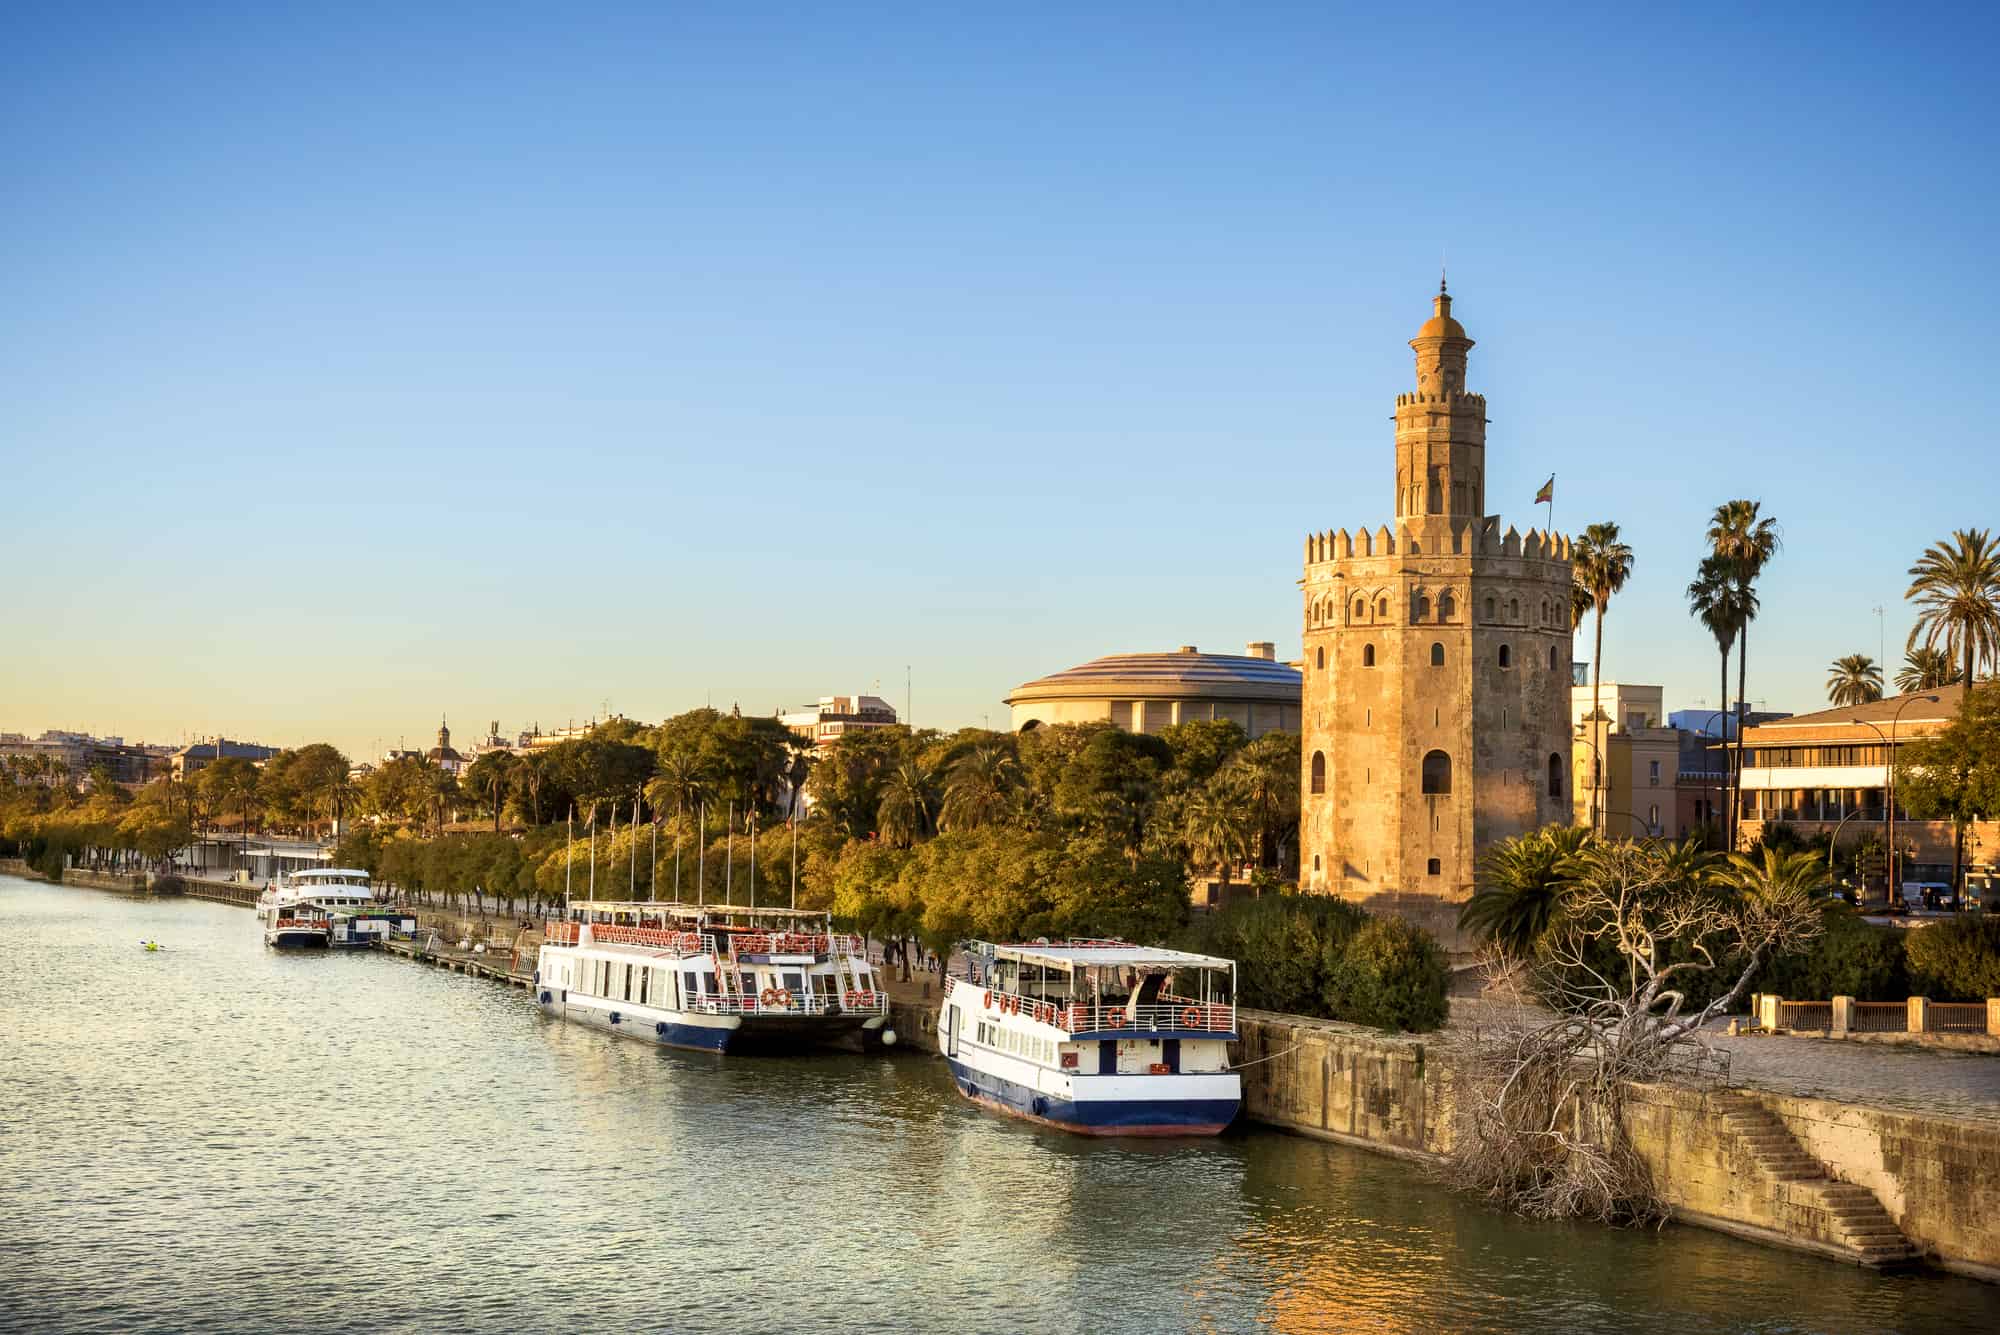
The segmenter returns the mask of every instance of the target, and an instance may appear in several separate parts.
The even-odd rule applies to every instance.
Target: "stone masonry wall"
[[[1435,1159],[1450,1149],[1455,1065],[1450,1044],[1414,1036],[1384,1035],[1352,1026],[1249,1011],[1240,1020],[1242,1039],[1230,1056],[1243,1078],[1245,1117],[1291,1131],[1412,1158]],[[2000,1125],[1757,1091],[1747,1096],[1771,1111],[1834,1178],[1871,1189],[1906,1236],[1940,1266],[2000,1282]],[[1808,1193],[1768,1181],[1723,1121],[1724,1092],[1651,1085],[1628,1090],[1628,1128],[1666,1201],[1684,1221],[1809,1250],[1832,1250],[1835,1230]]]

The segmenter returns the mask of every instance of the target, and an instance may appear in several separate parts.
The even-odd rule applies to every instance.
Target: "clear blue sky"
[[[1488,504],[1525,528],[1540,481],[1556,472],[1559,526],[1615,518],[1638,553],[1634,580],[1607,622],[1608,676],[1665,684],[1671,707],[1714,702],[1714,652],[1681,599],[1714,503],[1758,496],[1785,530],[1752,639],[1752,698],[1812,709],[1833,656],[1878,648],[1876,604],[1900,659],[1903,570],[1937,536],[1998,520],[1990,394],[1995,11],[1817,6],[1500,14],[1491,7],[1072,6],[408,5],[16,6],[0,56],[0,562],[0,728],[86,727],[165,740],[214,731],[293,744],[325,735],[356,754],[436,726],[556,724],[603,706],[648,719],[712,701],[758,712],[876,683],[900,708],[909,664],[918,724],[1002,723],[1009,686],[1102,653],[1271,639],[1296,656],[1303,535],[1392,517],[1392,396],[1412,384],[1409,349],[1445,256],[1491,414]]]

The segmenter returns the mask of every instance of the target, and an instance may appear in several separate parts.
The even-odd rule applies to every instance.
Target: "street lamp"
[[[1885,750],[1886,853],[1888,880],[1887,891],[1896,901],[1901,899],[1896,873],[1897,850],[1895,844],[1894,754],[1895,737],[1901,714],[1909,705],[1918,701],[1939,703],[1939,695],[1928,694],[1907,696],[1894,712],[1890,732],[1885,737],[1879,727],[1870,721],[1854,718],[1847,720],[1852,724],[1868,727],[1884,740]]]
[[[1600,801],[1605,775],[1601,751],[1591,739],[1580,735],[1573,739],[1581,742],[1593,751],[1591,794],[1591,833],[1598,834],[1599,811],[1604,809]],[[1600,709],[1578,726],[1579,733],[1593,723],[1603,721],[1608,722],[1608,718]]]

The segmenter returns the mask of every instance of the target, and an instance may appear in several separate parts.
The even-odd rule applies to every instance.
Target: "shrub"
[[[1185,948],[1238,960],[1239,1004],[1250,1008],[1359,1023],[1389,1029],[1425,1030],[1437,1027],[1445,1019],[1447,970],[1444,952],[1425,931],[1399,919],[1376,919],[1349,903],[1324,895],[1290,894],[1240,901],[1202,917],[1181,939]]]
[[[1912,994],[1947,1001],[1976,1001],[2000,995],[2000,918],[1970,914],[1909,931],[1907,949]]]
[[[1427,932],[1401,919],[1375,918],[1360,926],[1337,952],[1329,945],[1323,994],[1327,1013],[1336,1018],[1385,1029],[1421,1032],[1439,1028],[1447,1017],[1448,966],[1444,952]]]
[[[1910,932],[1870,925],[1845,905],[1834,904],[1824,914],[1825,931],[1805,953],[1775,959],[1759,973],[1754,989],[1788,998],[1817,1000],[1846,995],[1861,1001],[1901,1001],[1911,993],[1905,949]]]

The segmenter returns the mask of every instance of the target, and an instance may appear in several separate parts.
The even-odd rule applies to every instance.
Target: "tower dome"
[[[1441,339],[1465,340],[1470,343],[1462,324],[1451,315],[1452,300],[1441,281],[1439,293],[1434,299],[1434,315],[1422,325],[1414,340]]]

